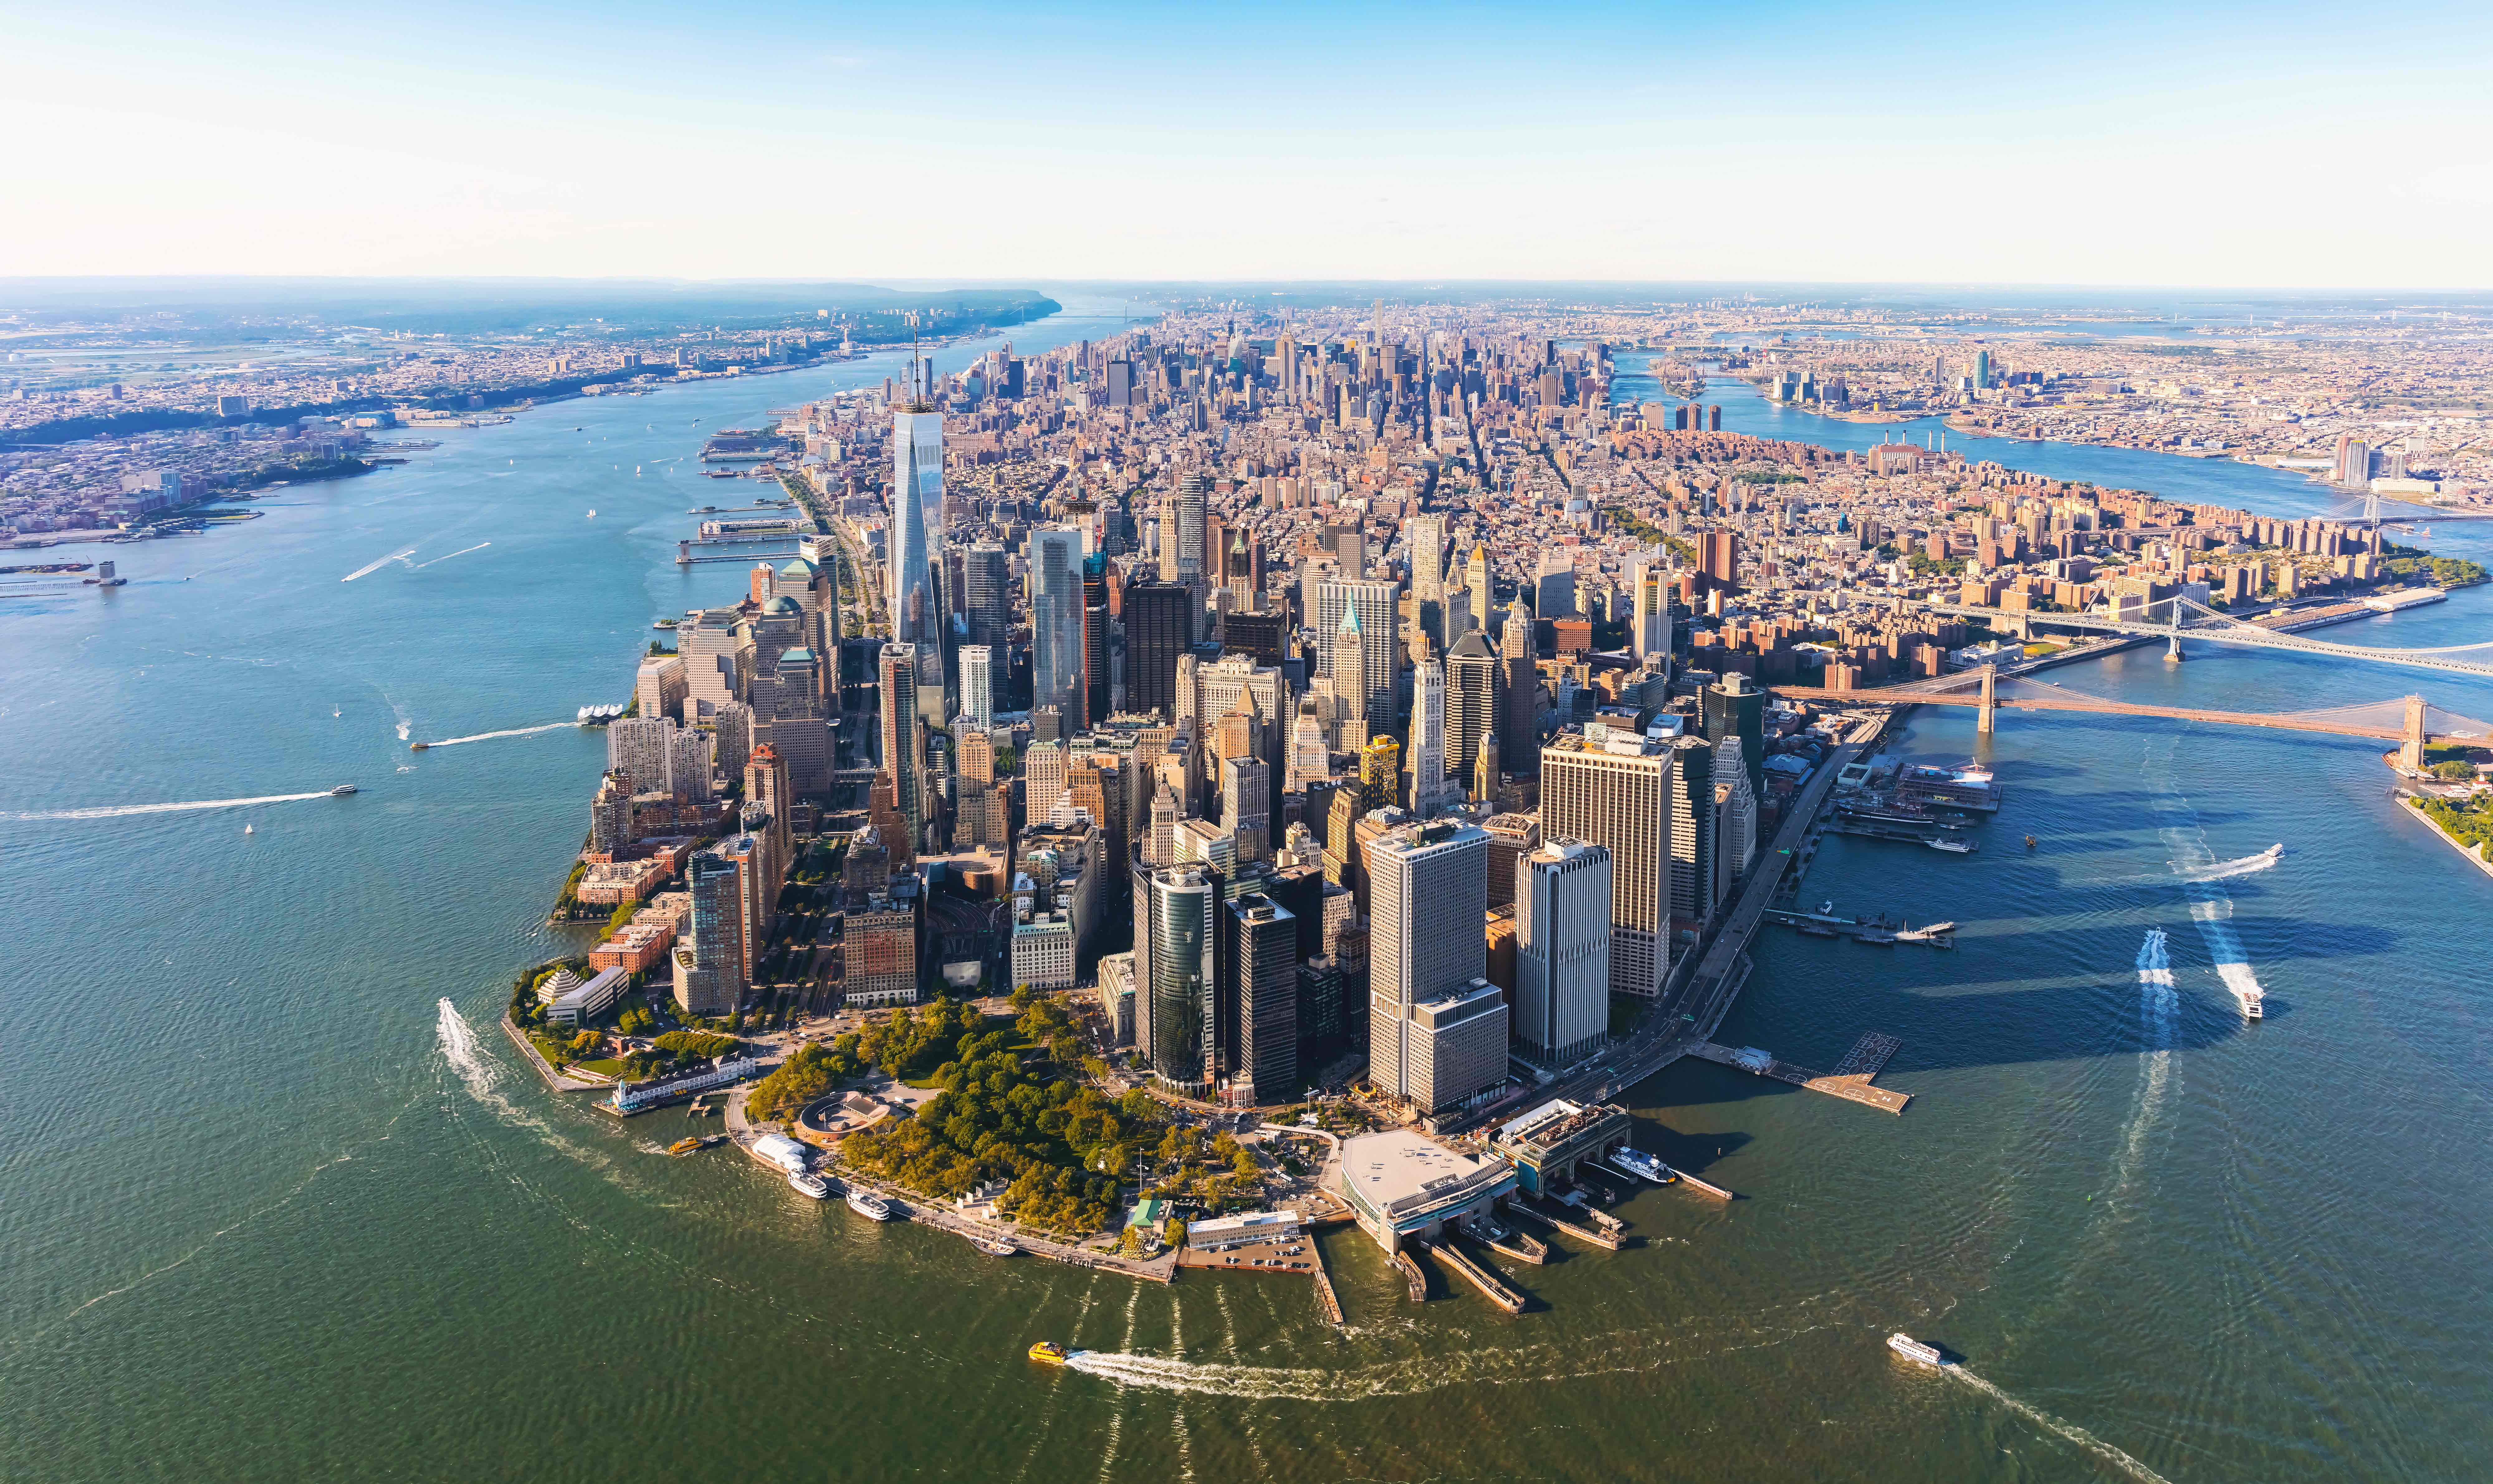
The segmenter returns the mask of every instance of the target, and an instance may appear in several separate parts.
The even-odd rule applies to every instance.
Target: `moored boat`
[[[830,1184],[821,1176],[807,1171],[791,1171],[787,1178],[791,1187],[816,1200],[827,1199],[832,1194]]]
[[[1019,1254],[1020,1248],[1008,1241],[978,1238],[975,1243],[981,1252],[994,1257],[1011,1257]]]
[[[1608,1163],[1626,1173],[1657,1183],[1670,1183],[1675,1177],[1675,1172],[1666,1164],[1650,1154],[1630,1146],[1623,1146],[1610,1152],[1607,1158]]]
[[[1976,842],[1971,840],[1940,837],[1930,837],[1923,841],[1929,848],[1955,855],[1968,855],[1974,853],[1978,847]]]
[[[847,1205],[856,1213],[877,1222],[886,1222],[892,1219],[894,1212],[889,1202],[874,1193],[859,1189],[851,1189],[846,1197]]]

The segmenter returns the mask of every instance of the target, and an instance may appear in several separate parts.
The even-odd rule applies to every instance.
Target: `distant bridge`
[[[1997,630],[2025,634],[2037,625],[2166,639],[2168,656],[2178,657],[2180,639],[2293,651],[2331,657],[2363,660],[2493,678],[2493,661],[2455,659],[2448,656],[2493,650],[2493,641],[2438,648],[2381,648],[2331,644],[2237,619],[2178,596],[2151,604],[2141,618],[2123,618],[2102,613],[2037,613],[1956,604],[1931,604],[1933,614],[1981,619]]]
[[[2346,707],[2293,712],[2246,712],[2114,701],[2028,678],[2000,679],[1994,665],[1955,678],[1959,686],[1979,686],[1973,693],[1927,688],[1900,688],[1853,692],[1815,692],[1819,704],[1964,707],[1978,710],[1978,731],[1992,733],[1997,710],[2132,715],[2368,739],[2399,742],[2401,766],[2418,771],[2423,766],[2423,748],[2430,740],[2493,740],[2493,724],[2429,706],[2419,695]]]

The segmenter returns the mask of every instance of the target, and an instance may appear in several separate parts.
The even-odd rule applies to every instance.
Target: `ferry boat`
[[[350,784],[342,784],[334,787],[329,791],[331,795],[340,797],[353,795],[359,792],[358,786]]]
[[[851,1189],[847,1195],[846,1202],[853,1211],[877,1223],[892,1220],[894,1213],[888,1201],[871,1192],[859,1189]]]
[[[1923,840],[1926,845],[1936,850],[1956,855],[1968,855],[1974,853],[1978,847],[1975,841],[1964,839],[1933,837]]]
[[[1956,925],[1952,921],[1945,921],[1919,928],[1902,927],[1896,932],[1895,937],[1899,942],[1925,943],[1937,941],[1953,931]]]
[[[827,1199],[832,1194],[830,1184],[820,1175],[804,1171],[792,1171],[786,1176],[791,1187],[816,1200]]]
[[[1071,1352],[1066,1347],[1053,1341],[1041,1341],[1031,1346],[1027,1353],[1031,1360],[1047,1365],[1060,1366],[1066,1365]]]
[[[1624,1172],[1658,1184],[1670,1183],[1675,1177],[1674,1171],[1666,1164],[1648,1153],[1630,1146],[1623,1146],[1610,1152],[1607,1162]]]
[[[1918,1363],[1936,1368],[1945,1368],[1949,1363],[1937,1348],[1901,1332],[1889,1335],[1887,1345],[1895,1352]]]

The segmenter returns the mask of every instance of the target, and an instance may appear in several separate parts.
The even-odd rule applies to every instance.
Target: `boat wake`
[[[2034,1408],[1960,1366],[1948,1366],[1943,1371],[1995,1400],[2007,1409],[2054,1435],[2086,1449],[2148,1484],[2171,1484],[2135,1458],[2079,1427]]]
[[[0,819],[30,821],[41,820],[83,820],[215,809],[313,800],[331,797],[327,789],[315,792],[248,798],[82,808],[51,811],[34,811],[0,814]]]
[[[2185,867],[2177,864],[2175,868],[2184,882],[2193,884],[2216,882],[2264,871],[2276,865],[2281,860],[2285,848],[2280,842],[2255,855],[2210,864]]]
[[[415,552],[415,547],[387,555],[375,560],[340,579],[342,583],[351,582],[375,571],[392,561],[402,561]]]
[[[490,546],[492,542],[480,542],[473,546],[450,553],[438,558],[431,559],[424,562],[411,564],[410,570],[420,570],[454,557],[484,549]]]
[[[2148,1136],[2157,1125],[2170,1096],[2179,1003],[2169,956],[2167,935],[2160,929],[2148,929],[2137,956],[2140,1028],[2145,1045],[2143,1075],[2131,1118],[2116,1162],[2112,1197],[2117,1200],[2133,1187],[2145,1155]]]
[[[428,744],[431,749],[498,739],[526,736],[552,731],[576,728],[577,722],[558,722],[523,728],[502,730],[436,742]]]
[[[459,1013],[450,999],[444,996],[437,1001],[436,1037],[445,1061],[479,1101],[495,1101],[492,1090],[498,1078],[498,1069],[481,1053],[470,1026]]]

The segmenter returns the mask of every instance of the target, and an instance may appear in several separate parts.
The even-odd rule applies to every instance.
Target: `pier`
[[[1578,1224],[1510,1196],[1505,1207],[1512,1214],[1528,1219],[1550,1229],[1610,1251],[1619,1251],[1626,1245],[1623,1236],[1592,1227]]]
[[[1425,1302],[1427,1297],[1427,1281],[1426,1274],[1408,1249],[1397,1249],[1392,1255],[1394,1265],[1403,1273],[1407,1284],[1409,1301],[1416,1303]]]
[[[1845,1057],[1836,1074],[1828,1075],[1783,1061],[1756,1048],[1730,1048],[1707,1041],[1688,1047],[1688,1055],[1901,1115],[1912,1095],[1874,1086],[1871,1081],[1902,1044],[1894,1038],[1876,1032],[1863,1034]]]
[[[1521,1315],[1526,1301],[1485,1266],[1476,1262],[1460,1251],[1453,1238],[1449,1237],[1428,1250],[1456,1273],[1473,1285],[1495,1306],[1509,1315]],[[1426,1246],[1415,1241],[1414,1247]]]
[[[1673,1167],[1673,1172],[1677,1183],[1683,1184],[1703,1194],[1727,1202],[1737,1199],[1735,1193],[1692,1175],[1685,1170]]]
[[[1317,1256],[1312,1274],[1314,1287],[1319,1304],[1329,1322],[1337,1326],[1344,1324],[1345,1319],[1337,1291],[1323,1263],[1320,1250],[1310,1241],[1310,1250]]]

